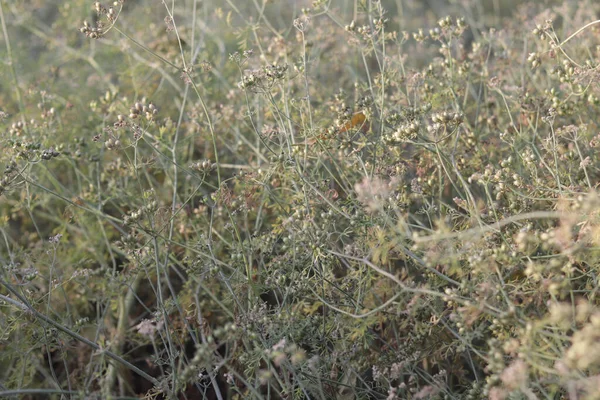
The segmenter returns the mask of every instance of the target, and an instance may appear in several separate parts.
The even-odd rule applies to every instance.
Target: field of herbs
[[[449,0],[214,0],[20,1],[0,0],[0,345],[0,399],[277,399],[600,400],[600,5],[597,1]]]

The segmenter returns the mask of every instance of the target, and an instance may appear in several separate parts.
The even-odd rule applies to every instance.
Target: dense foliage
[[[4,173],[0,182],[0,397],[12,398],[309,399],[600,399],[600,310],[598,303],[600,264],[599,130],[600,110],[600,23],[589,16],[600,13],[598,2],[478,1],[429,2],[369,0],[135,1],[0,1],[1,36],[0,127]]]

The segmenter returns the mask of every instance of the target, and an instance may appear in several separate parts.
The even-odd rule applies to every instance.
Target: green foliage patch
[[[600,10],[597,2],[438,2],[365,0],[127,1],[106,2],[0,1],[0,135],[2,175],[0,183],[0,398],[312,399],[600,399],[600,312],[598,301],[600,264],[599,129],[600,112],[599,21],[589,17]]]

